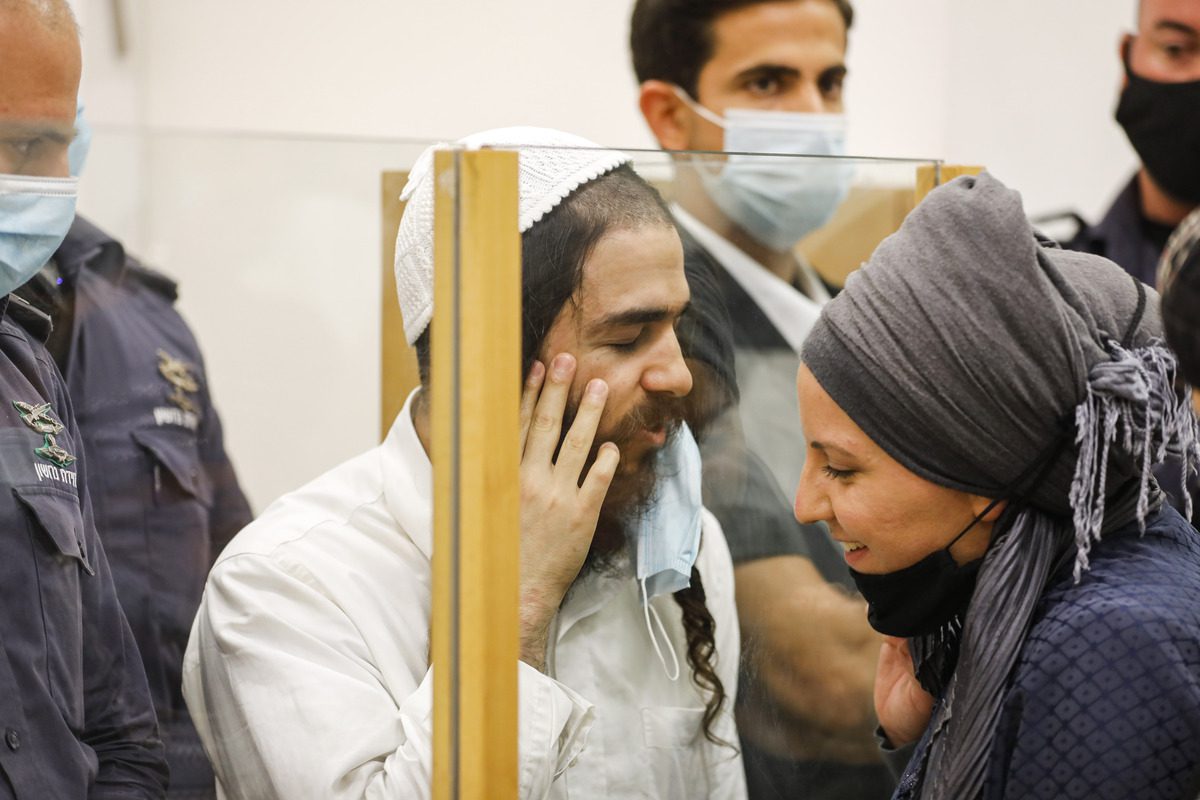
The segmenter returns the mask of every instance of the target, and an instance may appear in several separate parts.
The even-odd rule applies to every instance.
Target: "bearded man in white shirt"
[[[596,146],[561,132],[524,128],[485,132],[462,140],[463,146],[520,146],[519,167],[523,273],[524,352],[519,699],[519,786],[521,798],[743,798],[746,790],[731,712],[739,647],[730,557],[718,524],[699,504],[699,451],[684,421],[692,382],[675,331],[690,302],[680,241],[661,198],[628,166],[628,157]],[[235,539],[212,570],[185,658],[184,691],[226,798],[428,798],[431,779],[432,676],[429,663],[431,506],[429,411],[423,387],[412,394],[382,445],[279,500]],[[424,386],[428,386],[432,292],[432,162],[428,153],[416,162],[403,196],[408,202],[397,239],[397,281],[408,341],[416,346]]]

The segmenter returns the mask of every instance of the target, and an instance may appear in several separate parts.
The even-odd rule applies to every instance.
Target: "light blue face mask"
[[[697,442],[686,424],[683,424],[657,456],[656,472],[660,477],[647,513],[639,520],[636,533],[637,557],[636,575],[640,585],[647,628],[657,655],[671,680],[677,680],[679,673],[679,661],[661,620],[649,600],[654,597],[675,592],[690,586],[692,568],[698,556],[702,529],[701,458]],[[651,621],[652,614],[674,664],[673,670],[668,668]]]
[[[746,154],[841,156],[845,154],[846,119],[844,115],[743,109],[728,109],[723,117],[696,103],[679,88],[676,94],[699,115],[724,129],[724,150],[732,153],[720,165],[699,163],[697,167],[707,193],[722,212],[760,244],[777,252],[790,251],[803,237],[825,224],[845,197],[854,174],[853,165],[835,158],[776,158]]]
[[[76,177],[80,176],[85,165],[92,141],[92,130],[84,115],[84,106],[80,104],[77,108],[77,115],[75,125],[75,134],[68,148],[68,156],[70,175]]]
[[[51,178],[0,174],[0,296],[6,295],[24,284],[48,262],[63,241],[74,219],[77,194],[78,178]]]

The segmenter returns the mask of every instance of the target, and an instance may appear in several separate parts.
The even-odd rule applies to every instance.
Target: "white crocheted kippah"
[[[437,145],[426,150],[414,164],[400,198],[407,203],[397,234],[395,257],[395,278],[407,342],[412,345],[433,318],[433,152],[437,149],[457,146],[469,149],[497,148],[518,150],[519,232],[524,233],[580,186],[630,161],[627,155],[619,151],[605,149],[581,137],[551,129],[531,127],[511,127],[477,133],[463,138],[454,145]]]

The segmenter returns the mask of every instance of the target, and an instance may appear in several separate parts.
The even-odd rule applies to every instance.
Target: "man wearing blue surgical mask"
[[[879,642],[864,620],[862,600],[853,591],[838,548],[823,528],[796,523],[788,502],[801,473],[805,448],[794,400],[799,348],[829,295],[817,273],[793,250],[799,240],[828,221],[846,191],[850,173],[831,158],[790,158],[796,154],[826,156],[844,155],[843,89],[847,40],[854,13],[847,0],[637,0],[631,19],[631,47],[643,116],[661,146],[670,150],[730,151],[729,157],[677,157],[674,207],[691,275],[707,269],[721,288],[731,318],[740,398],[736,413],[726,414],[703,444],[705,505],[722,521],[734,560],[739,618],[743,635],[743,666],[737,714],[751,798],[877,798],[891,792],[873,741],[872,687]],[[738,152],[771,153],[776,157],[739,157]]]
[[[146,679],[131,632],[119,605],[111,572],[97,533],[88,491],[81,439],[63,381],[42,344],[50,331],[49,319],[15,293],[46,263],[65,236],[74,216],[75,180],[69,177],[67,150],[73,137],[80,69],[79,37],[69,6],[62,0],[10,0],[0,3],[0,540],[0,739],[0,798],[163,798],[168,776]]]

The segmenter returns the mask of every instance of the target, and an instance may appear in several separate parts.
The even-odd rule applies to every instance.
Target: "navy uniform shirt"
[[[0,534],[5,552],[0,560],[0,798],[43,800],[62,798],[163,798],[168,775],[146,680],[131,632],[119,605],[110,568],[96,531],[85,476],[82,445],[62,378],[40,341],[48,332],[48,320],[17,297],[0,297]]]
[[[1158,263],[1172,228],[1146,220],[1141,212],[1140,195],[1136,175],[1123,189],[1100,222],[1079,232],[1074,239],[1064,245],[1068,249],[1100,255],[1116,263],[1135,278],[1150,286],[1155,286]]]
[[[79,217],[54,259],[64,292],[55,317],[60,339],[51,341],[51,349],[65,376],[91,466],[89,487],[123,607],[140,648],[172,770],[172,797],[211,795],[213,779],[181,694],[181,662],[208,570],[222,548],[252,517],[225,450],[220,420],[213,407],[199,346],[173,304],[176,288],[170,280],[139,265],[113,238]]]

